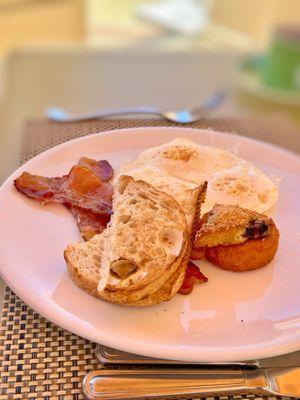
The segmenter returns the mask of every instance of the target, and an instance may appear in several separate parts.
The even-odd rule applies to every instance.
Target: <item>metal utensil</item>
[[[139,367],[143,366],[145,369],[148,365],[152,367],[160,367],[165,365],[177,367],[185,367],[198,365],[203,366],[211,366],[237,368],[256,368],[260,366],[260,360],[251,360],[236,362],[212,362],[208,363],[198,362],[187,362],[172,360],[154,358],[126,352],[115,349],[99,344],[95,348],[95,354],[100,364],[106,367],[126,367],[128,366]],[[299,363],[296,365],[300,365],[300,354],[299,357]]]
[[[83,390],[87,399],[97,400],[110,399],[123,399],[163,397],[185,397],[227,394],[238,394],[255,393],[263,395],[282,395],[292,397],[300,397],[300,388],[298,383],[300,379],[300,351],[270,358],[240,362],[212,363],[197,363],[193,364],[141,356],[124,352],[101,345],[97,345],[96,356],[103,365],[111,365],[120,367],[123,369],[105,369],[88,373],[85,377],[83,383]],[[130,364],[130,369],[123,367]],[[145,365],[152,366],[145,370]]]
[[[215,368],[173,369],[164,369],[152,369],[101,370],[88,373],[83,380],[83,392],[87,399],[97,400],[120,399],[141,399],[161,397],[165,398],[170,397],[174,398],[199,396],[245,394],[274,395],[296,397],[300,397],[300,368],[278,368],[241,370]]]
[[[209,99],[204,102],[201,106],[191,110],[186,109],[163,112],[154,107],[137,107],[120,109],[110,110],[104,110],[96,112],[74,115],[63,109],[55,107],[50,107],[45,110],[45,116],[50,120],[57,122],[74,122],[121,115],[147,114],[160,116],[170,121],[184,124],[197,121],[205,117],[210,112],[219,106],[223,101],[225,97],[225,91],[217,91]]]
[[[111,348],[100,344],[96,345],[95,353],[96,357],[101,364],[106,367],[118,367],[129,366],[137,367],[150,365],[151,367],[155,366],[160,367],[164,365],[172,366],[176,367],[181,366],[194,368],[195,366],[206,367],[219,367],[251,369],[256,368],[264,368],[264,369],[277,367],[278,368],[300,368],[300,350],[282,355],[259,359],[240,361],[214,362],[187,362],[172,360],[154,358],[136,354],[134,354]]]

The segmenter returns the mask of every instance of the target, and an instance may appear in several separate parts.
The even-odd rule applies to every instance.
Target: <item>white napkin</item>
[[[209,11],[213,0],[161,0],[161,1],[143,4],[138,7],[137,12],[139,16],[149,21],[160,25],[169,30],[188,35],[196,34],[202,32],[206,26],[209,19]]]

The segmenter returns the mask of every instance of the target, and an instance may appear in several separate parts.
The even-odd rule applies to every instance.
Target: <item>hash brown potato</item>
[[[279,232],[274,223],[272,223],[269,230],[269,235],[258,239],[250,239],[243,243],[239,244],[225,246],[221,245],[209,248],[205,248],[205,253],[206,259],[215,265],[225,270],[228,270],[236,272],[241,272],[253,270],[263,267],[269,263],[274,257],[278,248],[279,236]]]

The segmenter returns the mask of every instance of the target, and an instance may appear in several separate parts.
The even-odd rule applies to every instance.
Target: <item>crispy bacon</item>
[[[99,234],[105,229],[110,218],[109,216],[98,214],[100,213],[95,213],[91,211],[82,209],[82,208],[70,205],[71,206],[66,206],[69,210],[75,219],[77,223],[80,233],[84,240],[90,240],[95,234]]]
[[[51,201],[72,205],[101,214],[107,215],[111,214],[113,187],[109,183],[101,181],[92,171],[85,167],[76,165],[71,170],[68,176],[49,178],[35,175],[25,172],[18,178],[14,182],[15,186],[17,190],[31,198],[37,199],[43,203]]]
[[[204,283],[208,281],[208,278],[203,275],[198,267],[190,261],[189,262],[186,270],[186,274],[183,282],[180,289],[179,289],[178,293],[186,295],[192,292],[194,284],[200,283]]]
[[[84,239],[87,240],[97,233],[102,232],[109,220],[112,210],[112,203],[113,187],[107,181],[112,177],[113,169],[107,161],[103,160],[97,161],[84,157],[82,157],[77,165],[73,166],[69,174],[61,177],[55,177],[51,178],[35,175],[25,172],[19,177],[14,182],[16,189],[28,197],[35,199],[45,204],[52,201],[64,204],[70,211],[76,220],[80,231]]]
[[[113,174],[113,170],[111,166],[106,160],[102,160],[98,161],[85,157],[80,158],[80,159],[78,164],[87,168],[93,172],[102,182],[106,182],[110,180],[112,178]]]
[[[35,175],[25,172],[13,182],[17,190],[29,197],[40,200],[43,203],[45,203],[52,200],[55,192],[56,192],[64,185],[68,178],[68,176],[63,176],[61,177],[49,178]]]

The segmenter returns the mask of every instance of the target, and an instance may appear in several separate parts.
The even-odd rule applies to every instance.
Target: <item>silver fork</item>
[[[62,108],[52,107],[45,109],[45,116],[50,120],[63,123],[70,122],[75,122],[100,118],[122,115],[147,114],[159,116],[170,121],[183,124],[194,122],[203,118],[210,112],[219,106],[223,101],[225,97],[225,91],[217,91],[199,107],[189,110],[188,109],[176,110],[164,112],[154,107],[138,107],[119,109],[104,110],[95,112],[80,114],[72,114]]]

